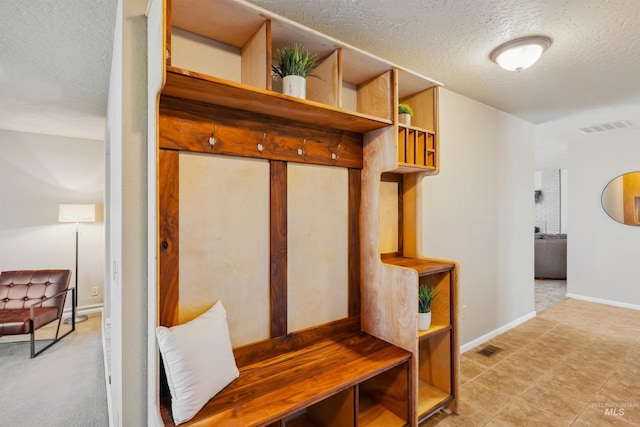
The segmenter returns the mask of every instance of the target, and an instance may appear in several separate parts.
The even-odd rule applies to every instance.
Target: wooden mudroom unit
[[[226,308],[229,332],[240,376],[207,403],[193,419],[181,425],[298,426],[413,426],[440,409],[458,411],[458,263],[422,255],[422,178],[439,172],[438,95],[439,83],[240,0],[152,0],[149,11],[149,80],[158,82],[156,110],[149,127],[157,130],[158,325],[174,326],[196,318],[220,299]],[[270,72],[275,50],[298,42],[323,60],[315,72],[319,78],[307,78],[307,99],[282,95]],[[436,289],[430,330],[418,331],[418,285],[424,284]],[[173,425],[168,392],[160,371],[160,411],[165,425]],[[398,124],[398,103],[408,103],[414,110],[413,125]]]

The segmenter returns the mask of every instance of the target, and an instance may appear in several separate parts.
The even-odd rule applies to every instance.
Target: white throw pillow
[[[169,328],[161,326],[156,328],[156,333],[172,398],[172,413],[176,426],[189,420],[214,396],[239,376],[231,345],[225,309],[219,300],[211,309],[189,322]]]

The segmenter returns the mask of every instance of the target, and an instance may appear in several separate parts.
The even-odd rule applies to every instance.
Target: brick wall
[[[538,189],[542,190],[542,194],[539,200],[535,205],[535,225],[541,228],[541,232],[555,234],[560,232],[561,211],[560,206],[561,197],[560,176],[560,170],[556,169],[548,169],[546,170],[536,171],[539,175],[536,180]]]

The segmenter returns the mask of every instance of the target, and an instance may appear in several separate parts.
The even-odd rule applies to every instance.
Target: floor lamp
[[[95,222],[96,218],[95,219],[96,206],[93,204],[59,204],[59,222],[64,223],[75,223],[75,290],[72,310],[77,311],[78,297],[78,249],[79,223],[84,222]],[[76,312],[75,321],[79,322],[85,321],[89,318],[86,315],[78,316]],[[65,324],[71,324],[71,319],[65,319]]]

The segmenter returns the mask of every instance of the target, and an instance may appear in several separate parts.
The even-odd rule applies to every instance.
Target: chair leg
[[[35,349],[35,331],[33,327],[33,322],[34,321],[30,320],[31,330],[31,358],[33,358],[46,350],[55,344],[59,341],[75,331],[75,322],[72,322],[71,329],[62,335],[63,336],[58,337],[59,333],[60,326],[62,321],[62,317],[58,318],[58,322],[55,339],[51,342],[36,352]]]
[[[34,323],[32,319],[29,320],[30,324],[30,358],[34,358],[35,356],[35,334]]]
[[[35,330],[34,311],[35,305],[30,306],[30,316],[29,320],[30,330],[30,357],[33,358],[47,349],[59,341],[75,331],[75,307],[72,308],[72,315],[71,330],[68,331],[61,336],[59,336],[59,332],[62,319],[62,312],[60,312],[55,337],[51,342],[36,352],[35,349]],[[73,300],[75,300],[75,288],[67,289],[55,295],[48,298],[49,299],[57,297],[67,292],[71,291],[72,293]],[[43,301],[37,304],[42,304]]]
[[[56,341],[58,340],[58,336],[61,323],[62,319],[62,317],[60,317],[58,321],[58,323],[56,331],[55,339]]]

